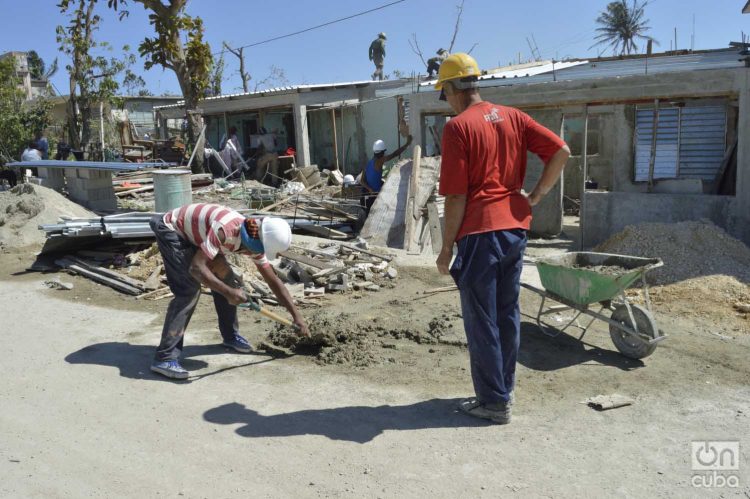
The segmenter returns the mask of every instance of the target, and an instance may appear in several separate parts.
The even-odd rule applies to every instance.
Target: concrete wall
[[[481,90],[484,99],[521,108],[533,114],[532,109],[560,109],[564,111],[571,107],[589,105],[590,111],[597,106],[612,106],[604,144],[611,148],[611,174],[610,178],[612,193],[588,193],[583,197],[595,196],[595,201],[583,201],[589,211],[582,222],[585,241],[588,245],[605,239],[624,223],[636,223],[640,221],[676,221],[708,218],[725,228],[732,234],[750,244],[750,69],[734,69],[646,75],[579,81],[561,81],[537,84],[485,88]],[[647,184],[633,182],[634,149],[633,145],[634,113],[636,104],[653,102],[657,98],[664,101],[675,100],[715,98],[738,100],[737,195],[733,198],[724,198],[712,195],[646,194]],[[417,138],[422,136],[422,118],[424,114],[449,112],[448,106],[437,99],[437,92],[424,92],[410,96],[411,108],[410,129]],[[607,178],[606,165],[600,177]],[[593,169],[598,168],[596,162],[592,162]],[[602,186],[608,185],[597,178]]]
[[[532,214],[531,233],[536,236],[549,237],[558,235],[562,230],[563,220],[562,185],[559,181],[554,188],[547,194],[537,206],[533,207]],[[539,123],[556,133],[560,133],[562,122],[562,112],[558,110],[537,110],[528,113]],[[527,167],[524,190],[531,192],[541,176],[544,166],[541,160],[534,154],[527,153]]]
[[[582,233],[584,248],[592,248],[628,226],[640,223],[672,223],[705,219],[709,220],[728,231],[732,232],[736,223],[733,215],[736,211],[738,202],[735,197],[721,196],[712,196],[700,194],[670,194],[586,191],[582,223],[585,229]]]

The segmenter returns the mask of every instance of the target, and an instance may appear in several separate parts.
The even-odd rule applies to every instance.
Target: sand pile
[[[750,333],[750,314],[743,312],[745,304],[750,303],[750,248],[708,221],[671,224],[652,223],[629,226],[597,247],[595,251],[646,257],[660,257],[664,262],[664,267],[649,272],[647,281],[658,286],[651,288],[651,297],[656,308],[684,315],[703,318],[723,329],[746,334]],[[642,297],[640,290],[630,290],[628,295]]]
[[[720,228],[708,221],[669,224],[649,223],[629,226],[597,247],[594,251],[645,257],[658,257],[664,261],[664,267],[648,273],[649,282],[655,284],[670,284],[701,276],[718,275],[730,276],[743,283],[750,283],[750,248],[740,241],[732,237]]]
[[[96,215],[51,189],[37,185],[27,184],[21,184],[8,191],[0,192],[0,247],[4,249],[14,249],[43,244],[45,240],[44,232],[38,229],[38,225],[57,223],[61,217],[80,218],[90,218]]]

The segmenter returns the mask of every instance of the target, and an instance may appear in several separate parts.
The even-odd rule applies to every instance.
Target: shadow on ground
[[[151,372],[149,368],[153,360],[155,347],[151,345],[135,345],[123,342],[106,342],[87,346],[65,357],[66,362],[71,364],[98,365],[118,368],[121,376],[133,379],[168,381],[175,381]],[[276,360],[264,354],[237,354],[237,355],[254,361],[221,368],[210,372],[195,375],[194,372],[209,367],[207,362],[191,357],[226,354],[229,350],[220,345],[196,345],[184,347],[181,363],[184,368],[192,373],[190,378],[184,382],[196,381],[202,378],[230,370]]]
[[[645,365],[642,361],[628,358],[620,354],[613,345],[608,349],[604,349],[579,340],[573,336],[563,333],[553,338],[547,336],[540,332],[538,327],[533,322],[521,322],[521,343],[517,361],[527,368],[539,371],[553,371],[577,365],[595,366],[610,366],[626,371],[639,368]],[[583,340],[591,335],[599,335],[604,334],[609,337],[608,333],[603,333],[599,331],[589,331]]]
[[[440,428],[484,427],[491,423],[459,413],[456,409],[460,399],[433,399],[404,406],[357,406],[312,410],[306,410],[266,416],[239,403],[229,403],[209,410],[204,413],[204,420],[213,423],[227,425],[237,424],[242,425],[235,430],[238,435],[249,438],[266,437],[282,437],[306,435],[321,435],[333,440],[341,440],[363,444],[370,441],[387,430],[415,430]]]

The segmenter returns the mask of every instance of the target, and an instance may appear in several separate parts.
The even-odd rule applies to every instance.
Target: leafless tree
[[[456,39],[460,29],[461,21],[465,0],[462,0],[460,4],[456,6],[457,11],[454,29],[448,49],[448,53],[452,53],[454,48]],[[416,33],[413,33],[411,37],[408,41],[412,51],[418,56],[424,65],[425,67],[429,66],[420,47],[418,42]],[[474,43],[468,51],[469,55],[479,43]]]
[[[289,82],[286,77],[284,69],[278,67],[272,64],[269,69],[269,75],[265,78],[255,83],[254,91],[257,91],[264,87],[270,86],[268,84],[274,83],[278,85],[287,85]]]
[[[249,82],[252,78],[250,74],[245,71],[244,47],[240,47],[236,49],[234,49],[227,44],[227,42],[222,42],[225,48],[239,59],[239,74],[242,81],[243,91],[248,94],[249,90]]]

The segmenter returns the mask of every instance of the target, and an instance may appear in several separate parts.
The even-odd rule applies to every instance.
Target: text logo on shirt
[[[498,110],[498,108],[492,108],[491,112],[487,114],[483,114],[484,118],[487,122],[494,123],[502,122],[503,118],[499,115]]]

